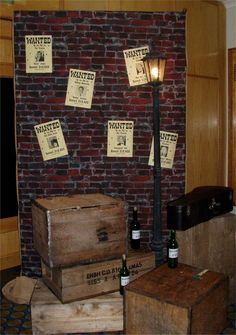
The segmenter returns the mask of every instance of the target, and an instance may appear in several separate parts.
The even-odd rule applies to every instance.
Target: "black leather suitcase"
[[[167,203],[167,225],[168,229],[182,230],[186,230],[202,222],[207,221],[212,218],[216,216],[224,214],[233,210],[233,189],[229,187],[217,186],[204,186],[196,188],[192,191],[181,197]]]

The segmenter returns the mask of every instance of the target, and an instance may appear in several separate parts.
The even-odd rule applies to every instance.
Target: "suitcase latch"
[[[221,203],[220,202],[216,202],[215,198],[212,198],[211,202],[209,206],[209,210],[213,211],[217,208],[215,207],[220,207],[221,205]]]

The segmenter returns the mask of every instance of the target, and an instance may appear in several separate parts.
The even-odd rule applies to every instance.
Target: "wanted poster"
[[[70,69],[68,82],[66,98],[65,105],[90,109],[91,108],[94,86],[96,73],[94,72],[80,70],[74,69]]]
[[[160,131],[160,151],[161,167],[164,168],[170,168],[170,170],[173,166],[173,162],[175,154],[177,139],[178,139],[178,135],[179,134],[170,132]],[[151,148],[148,165],[154,165],[154,142],[152,138],[152,141]]]
[[[59,120],[56,120],[41,124],[34,126],[34,127],[38,140],[41,151],[43,158],[44,161],[56,158],[67,155],[68,153],[61,127],[60,122]]]
[[[138,48],[124,50],[123,52],[125,60],[128,77],[130,86],[134,86],[143,84],[147,83],[147,79],[143,61],[142,60],[145,56],[145,55],[149,53],[149,47],[147,46],[146,46]]]
[[[39,36],[33,35],[26,35],[25,38],[25,44],[26,66],[26,73],[52,73],[52,35],[43,35]]]
[[[108,121],[108,128],[107,151],[107,156],[110,157],[132,157],[133,155],[133,134],[134,122],[132,121]]]

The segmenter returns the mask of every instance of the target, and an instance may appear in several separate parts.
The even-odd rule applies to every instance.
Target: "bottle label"
[[[140,239],[140,230],[133,230],[132,233],[132,238],[133,240],[137,240]]]
[[[121,286],[126,286],[129,282],[130,277],[128,276],[122,277],[121,275]]]
[[[168,257],[171,258],[178,258],[178,248],[174,249],[169,249],[169,252]]]

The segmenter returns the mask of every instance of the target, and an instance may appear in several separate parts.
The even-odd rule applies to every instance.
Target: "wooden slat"
[[[227,146],[228,139],[227,130],[227,119],[228,117],[226,109],[226,37],[225,39],[226,33],[226,11],[223,3],[218,2],[218,25],[217,23],[218,30],[218,57],[219,79],[219,97],[218,95],[219,103],[219,112],[220,110],[219,119],[219,125],[218,123],[219,131],[219,153],[220,157],[223,157],[222,162],[219,173],[221,174],[222,181],[222,185],[227,185],[227,171],[228,167]]]
[[[0,62],[0,77],[7,78],[13,78],[14,74],[13,64],[11,63],[3,63],[1,64]]]
[[[13,71],[14,73],[13,66],[13,55],[12,44],[12,40],[4,37],[0,37],[0,76],[3,77],[13,77]]]
[[[229,90],[229,166],[229,175],[228,180],[229,184],[234,190],[234,205],[236,205],[236,48],[229,50],[228,60],[229,76],[228,84]]]
[[[188,9],[187,16],[187,39],[186,43],[188,50],[188,73],[199,75],[212,76],[219,77],[219,56],[218,33],[219,26],[218,15],[218,7],[208,3],[198,2],[194,4]]]
[[[86,300],[72,302],[66,304],[62,304],[43,283],[39,280],[33,294],[31,302],[31,314],[33,335],[42,334],[54,334],[98,332],[121,331],[123,330],[123,299],[119,293],[108,294]]]
[[[153,10],[160,11],[173,11],[175,8],[175,0],[165,0],[161,1],[147,0],[143,1],[129,0],[130,1],[124,0],[111,0],[95,1],[97,0],[89,1],[85,0],[79,1],[64,0],[64,9],[67,10],[113,10],[117,11],[121,10],[130,11],[155,11]]]
[[[15,217],[1,218],[0,221],[0,234],[6,233],[9,232],[18,230],[18,220],[17,216],[13,216]]]
[[[201,185],[226,185],[226,145],[227,141],[226,132],[225,97],[225,57],[226,11],[224,7],[220,2],[214,1],[176,1],[176,10],[181,10],[186,7],[186,44],[187,66],[188,76],[187,80],[186,137],[186,192],[190,191],[195,187]],[[208,85],[211,81],[210,95],[208,91]],[[211,146],[211,151],[207,148]],[[205,114],[206,122],[204,119]]]
[[[1,0],[0,5],[0,18],[2,18],[12,20],[13,14],[13,6],[14,5],[10,4],[3,3]]]
[[[32,0],[26,0],[22,1],[17,0],[19,1],[15,1],[14,6],[14,10],[57,10],[62,9],[61,6],[61,0],[52,0],[54,1],[46,0],[42,0],[38,1]]]
[[[188,76],[187,83],[188,90],[187,111],[187,120],[186,145],[188,150],[187,153],[186,165],[187,177],[186,175],[187,193],[197,186],[206,185],[224,185],[224,174],[222,173],[224,170],[224,159],[222,158],[221,151],[220,132],[222,132],[220,119],[221,120],[221,112],[219,104],[219,80],[209,78],[193,76]]]
[[[93,0],[89,1],[85,0],[77,1],[64,0],[64,9],[67,10],[109,10],[110,1],[99,1]],[[120,6],[120,1],[114,0],[113,5],[113,10],[119,10]]]
[[[131,0],[129,1],[125,0],[121,0],[120,3],[120,8],[121,10],[132,11],[136,11],[134,10],[141,11],[174,11],[175,7],[175,1],[169,0],[164,0],[160,1],[150,0],[141,1]]]
[[[10,231],[5,233],[1,233],[0,236],[0,270],[6,269],[11,267],[20,265],[20,252],[19,235],[18,230],[14,230],[16,231]]]
[[[0,38],[0,62],[3,63],[13,63],[12,45],[12,41],[8,39],[6,39]]]
[[[18,251],[19,249],[19,240],[18,231],[16,230],[17,231],[7,232],[9,233],[0,234],[0,242],[1,240],[0,247],[0,255],[5,256]]]
[[[21,261],[19,251],[15,252],[13,252],[0,258],[0,271],[12,268],[20,265],[21,263]]]
[[[2,219],[0,219],[0,270],[8,269],[9,268],[20,265],[21,262],[20,257],[20,247],[19,238],[18,223],[18,219],[15,215],[15,217],[11,217]]]
[[[0,19],[0,38],[5,38],[12,39],[12,21],[10,20]]]

